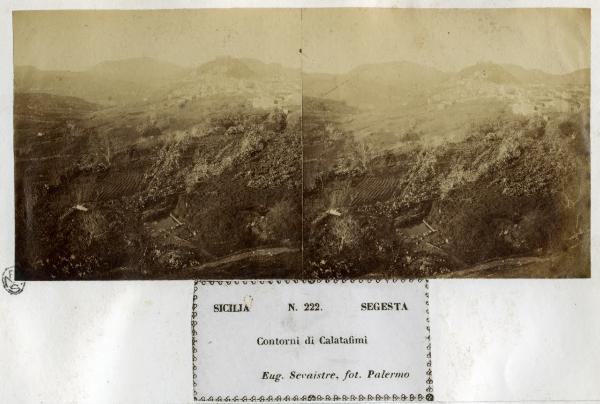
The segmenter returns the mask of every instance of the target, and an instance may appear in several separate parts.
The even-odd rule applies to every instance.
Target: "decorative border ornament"
[[[429,402],[434,401],[433,388],[430,323],[429,314],[429,281],[421,279],[398,279],[364,280],[357,280],[195,280],[193,297],[191,322],[192,334],[192,362],[193,396],[195,402],[243,402],[257,403],[272,402]],[[197,302],[199,285],[262,285],[293,284],[306,283],[310,284],[319,283],[331,284],[360,283],[411,283],[414,282],[425,282],[425,291],[426,337],[427,342],[426,351],[426,386],[423,394],[369,394],[365,395],[359,394],[342,395],[332,394],[276,395],[248,395],[225,396],[221,395],[201,396],[197,390],[197,371],[198,367],[197,346],[197,333],[196,328],[198,324]]]

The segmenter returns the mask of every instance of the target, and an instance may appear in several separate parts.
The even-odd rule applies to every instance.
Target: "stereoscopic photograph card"
[[[14,403],[377,402],[600,402],[600,314],[600,286],[594,274],[597,242],[594,180],[597,176],[598,50],[597,4],[582,0],[475,1],[317,2],[171,1],[9,1],[1,6],[0,121],[0,266],[3,287],[0,291],[0,401]]]
[[[13,15],[15,247],[16,276],[22,280],[211,279],[321,279],[467,277],[478,278],[573,278],[590,276],[590,13],[587,9],[307,9],[15,11]]]

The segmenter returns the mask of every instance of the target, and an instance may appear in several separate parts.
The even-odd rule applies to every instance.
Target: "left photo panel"
[[[22,11],[13,13],[14,53],[14,146],[15,168],[16,278],[22,280],[67,280],[273,278],[298,278],[302,270],[301,246],[302,240],[301,38],[300,10],[202,10],[91,11]]]

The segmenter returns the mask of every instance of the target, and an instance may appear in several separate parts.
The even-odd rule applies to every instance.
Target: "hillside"
[[[422,101],[423,96],[430,97],[443,92],[449,87],[456,87],[468,83],[487,84],[497,95],[506,89],[524,88],[534,85],[542,85],[551,87],[572,86],[589,86],[589,68],[561,75],[547,73],[540,70],[523,68],[519,66],[506,64],[482,63],[469,66],[455,73],[441,71],[430,67],[407,62],[393,62],[360,66],[345,74],[304,73],[304,96],[332,99],[345,102],[351,105],[367,107],[380,107],[384,105],[404,105]]]
[[[326,74],[315,74],[307,73],[303,75],[303,95],[338,100],[353,105],[362,106],[375,105],[385,103],[397,103],[406,101],[406,97],[420,97],[430,89],[440,84],[448,78],[448,74],[435,69],[407,62],[397,62],[372,65],[362,65],[345,74],[336,75]]]
[[[530,73],[524,69],[521,73],[519,78],[513,74],[506,68],[503,66],[491,63],[480,63],[460,70],[454,77],[458,79],[469,79],[487,81],[498,84],[517,84],[525,81],[527,73]],[[516,73],[515,69],[511,69],[512,71]]]
[[[147,81],[132,78],[136,75],[119,75],[110,73],[102,68],[79,72],[59,71],[45,71],[32,67],[25,67],[15,66],[14,84],[15,92],[22,93],[46,93],[54,95],[75,97],[103,105],[119,105],[141,101],[151,96],[164,84],[164,80],[156,81],[155,79]]]
[[[303,99],[304,217],[305,277],[364,277],[589,277],[589,205],[590,189],[589,166],[589,70],[556,75],[517,66],[481,63],[454,73],[444,73],[408,64],[367,65],[345,75],[314,74],[305,76],[305,91]]]
[[[587,276],[589,266],[589,69],[560,76],[510,65],[478,64],[452,74],[406,62],[360,66],[344,75],[304,73],[278,64],[225,57],[188,69],[146,58],[102,63],[84,72],[46,72],[30,67],[16,68],[14,110],[17,259],[28,279],[104,279],[268,277],[288,278],[494,276]],[[579,268],[578,273],[567,273],[565,268]]]
[[[34,69],[20,71],[25,77],[15,77],[19,83],[28,82],[32,91],[36,80],[50,93],[25,91],[15,93],[15,173],[17,236],[16,259],[27,279],[125,279],[205,277],[253,277],[260,272],[266,277],[287,278],[300,271],[301,217],[301,148],[299,114],[299,97],[290,96],[299,89],[299,83],[292,81],[294,70],[247,60],[219,59],[195,69],[183,69],[145,59],[104,63],[86,72],[40,72]],[[135,70],[143,63],[150,63],[160,69],[135,77]],[[103,93],[94,92],[95,84],[103,83]],[[153,74],[157,83],[144,84]],[[92,102],[109,96],[111,102]],[[84,98],[61,94],[83,93]],[[43,76],[56,78],[51,82],[44,82]]]
[[[556,114],[548,122],[532,117],[500,118],[471,125],[467,139],[428,147],[408,140],[402,148],[381,150],[360,142],[331,125],[344,114],[339,107],[329,120],[323,120],[321,114],[307,111],[304,116],[321,116],[305,143],[304,239],[307,277],[388,277],[489,276],[544,277],[589,276],[589,129],[577,115]]]
[[[81,98],[85,100],[107,106],[119,106],[178,99],[181,103],[192,99],[212,95],[237,94],[253,100],[262,106],[271,106],[276,98],[283,103],[299,104],[300,95],[300,75],[299,71],[274,64],[268,64],[252,59],[238,59],[227,57],[222,57],[193,68],[184,68],[150,58],[137,58],[103,62],[87,70],[74,72],[64,71],[45,71],[29,66],[16,66],[14,79],[15,93],[44,93]]]
[[[339,101],[358,109],[339,124],[339,129],[359,139],[369,141],[375,148],[386,148],[401,147],[406,136],[417,138],[424,144],[436,144],[445,140],[458,141],[465,138],[468,122],[477,122],[514,114],[522,116],[535,115],[545,116],[555,111],[566,113],[585,112],[589,105],[589,69],[562,75],[555,75],[535,70],[529,70],[517,66],[482,63],[470,66],[455,73],[448,73],[409,63],[385,63],[385,64],[361,66],[346,74],[339,75],[325,74],[304,74],[304,98],[311,97]]]

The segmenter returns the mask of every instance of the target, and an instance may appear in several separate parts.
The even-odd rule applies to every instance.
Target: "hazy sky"
[[[444,70],[456,70],[481,61],[517,64],[527,68],[536,68],[555,73],[563,73],[590,66],[590,11],[573,9],[547,9],[481,9],[477,10],[455,9],[355,9],[303,10],[303,44],[305,69],[313,71],[343,72],[359,64],[404,60],[425,64]]]
[[[482,61],[517,64],[527,68],[536,68],[555,73],[563,73],[590,66],[590,13],[584,9],[541,9],[468,10],[464,9],[306,9],[302,11],[302,25],[299,9],[108,11],[41,11],[15,12],[13,19],[15,65],[32,65],[44,69],[75,70],[86,69],[101,61],[143,56],[152,57],[185,66],[197,65],[219,56],[252,57],[268,62],[276,62],[298,68],[300,61],[298,49],[303,48],[303,66],[307,71],[345,72],[360,64],[407,60],[451,71]]]
[[[275,62],[298,68],[300,61],[298,52],[301,42],[300,9],[260,10],[201,10],[104,11],[52,11],[14,12],[13,17],[14,47],[14,60],[16,65],[32,65],[43,69],[72,70],[85,69],[103,61],[145,56],[152,57],[184,66],[196,65],[213,59],[218,56],[253,57],[268,62]]]

